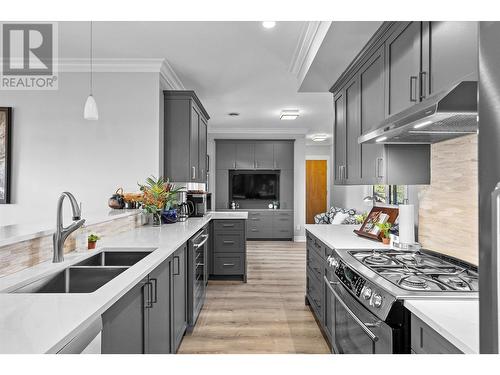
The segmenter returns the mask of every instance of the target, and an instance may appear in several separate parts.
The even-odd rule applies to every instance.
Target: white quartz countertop
[[[55,214],[53,220],[45,222],[30,223],[0,226],[0,247],[32,239],[49,235],[55,232]],[[140,210],[125,210],[127,209],[115,210],[110,209],[90,214],[84,213],[83,218],[86,220],[85,225],[89,225],[101,223],[126,217],[140,214]]]
[[[440,300],[413,300],[409,299],[404,301],[404,306],[447,340],[460,350],[467,354],[475,354],[479,353],[479,300],[450,300],[446,299]]]
[[[391,245],[385,245],[381,242],[358,236],[353,232],[355,229],[359,229],[360,225],[343,225],[321,224],[305,224],[305,229],[324,243],[330,248],[341,249],[391,249]]]
[[[64,262],[56,264],[45,262],[17,273],[0,278],[0,341],[0,353],[56,353],[105,311],[129,290],[166,259],[177,249],[212,219],[246,219],[247,212],[212,212],[201,218],[190,218],[186,222],[164,225],[160,227],[144,226],[103,240],[95,251],[75,252],[66,255]],[[122,251],[141,249],[146,251],[155,249],[152,253],[93,293],[83,294],[8,294],[7,292],[45,276],[63,269],[101,251],[104,248],[116,248]]]

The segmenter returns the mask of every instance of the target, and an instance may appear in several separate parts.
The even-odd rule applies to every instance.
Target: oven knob
[[[373,305],[378,308],[380,308],[382,304],[382,296],[376,293],[373,296]]]
[[[369,300],[372,295],[372,289],[368,287],[364,287],[362,292],[362,296],[365,300]]]

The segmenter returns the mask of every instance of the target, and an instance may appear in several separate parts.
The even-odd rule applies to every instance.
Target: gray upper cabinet
[[[208,122],[209,116],[196,95],[193,91],[164,91],[164,137],[163,141],[164,159],[164,176],[170,178],[171,181],[182,182],[206,182],[206,125]]]
[[[293,201],[294,197],[293,196],[294,176],[294,170],[286,169],[280,171],[280,209],[293,209]]]
[[[274,156],[274,169],[294,169],[294,141],[276,141],[273,148]]]
[[[344,98],[345,90],[341,90],[334,98],[334,168],[334,179],[336,184],[344,184],[344,173],[346,161],[346,140],[347,142],[346,133],[345,110],[345,103]]]
[[[254,145],[255,169],[271,169],[275,168],[274,155],[274,146],[273,142],[269,141],[263,141],[257,142]]]
[[[228,170],[216,170],[216,209],[225,209],[229,208],[229,192],[228,188],[229,182],[229,175]]]
[[[361,182],[360,176],[361,164],[361,148],[357,140],[357,138],[361,135],[360,126],[360,89],[358,76],[356,76],[346,85],[345,94],[345,113],[346,135],[346,144],[345,167],[343,173],[343,177],[346,184],[357,184]]]
[[[423,98],[449,88],[452,84],[465,78],[469,80],[477,80],[478,74],[478,22],[440,22],[423,22],[422,37],[422,65],[421,76],[422,88],[421,90]]]
[[[218,141],[216,149],[216,170],[221,170],[236,169],[236,144],[231,142],[224,142]]]
[[[248,142],[242,142],[237,144],[236,151],[236,169],[255,169],[255,148],[254,143]]]
[[[418,84],[420,67],[420,44],[421,22],[410,22],[400,24],[386,42],[386,54],[387,64],[386,69],[387,99],[387,115],[391,115],[399,112],[409,107],[418,102],[418,92],[419,88]]]
[[[385,60],[385,50],[381,46],[364,64],[361,68],[359,73],[360,91],[360,132],[363,134],[375,129],[380,122],[384,120],[385,116],[385,102],[384,98],[385,86],[384,72]],[[366,184],[380,184],[383,177],[380,170],[384,146],[377,144],[361,144],[361,149],[360,180]]]
[[[207,122],[201,115],[200,117],[198,127],[198,161],[199,169],[198,178],[198,182],[205,183],[207,182],[208,158],[207,155]]]

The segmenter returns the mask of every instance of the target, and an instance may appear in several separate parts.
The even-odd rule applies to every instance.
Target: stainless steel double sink
[[[61,271],[51,274],[14,290],[10,293],[92,293],[135,264],[153,252],[155,249],[132,249],[123,251],[108,249],[102,251]]]

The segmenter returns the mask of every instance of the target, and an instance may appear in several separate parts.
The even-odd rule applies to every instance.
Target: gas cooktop
[[[352,256],[370,269],[400,288],[410,291],[415,291],[438,292],[442,291],[451,292],[478,292],[478,274],[476,269],[468,265],[452,261],[440,256],[424,253],[420,251],[414,252],[399,251],[395,250],[385,251],[378,251],[361,250],[357,251],[348,251]]]

